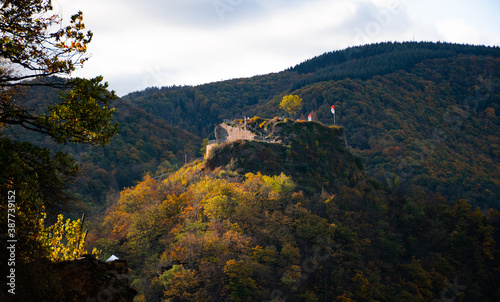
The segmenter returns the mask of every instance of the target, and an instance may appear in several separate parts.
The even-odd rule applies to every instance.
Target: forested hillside
[[[256,115],[270,118],[283,113],[277,108],[281,98],[287,94],[298,94],[305,101],[300,114],[303,118],[312,111],[313,120],[332,125],[331,104],[337,107],[336,122],[343,127],[351,152],[362,158],[367,174],[390,186],[397,182],[416,184],[430,192],[441,193],[450,203],[462,197],[474,206],[499,208],[500,192],[500,138],[500,122],[497,115],[500,110],[500,52],[498,48],[440,43],[381,43],[332,52],[311,59],[283,72],[243,79],[237,79],[191,87],[177,87],[151,88],[130,94],[115,102],[116,112],[115,121],[120,123],[120,132],[105,149],[71,144],[54,149],[71,152],[81,165],[83,173],[75,187],[78,197],[86,201],[87,205],[102,204],[110,191],[117,192],[141,179],[145,173],[157,175],[174,171],[184,162],[186,154],[189,161],[201,156],[201,141],[205,138],[213,138],[213,128],[223,120]],[[53,103],[59,98],[54,89],[33,87],[25,93],[27,105]],[[34,136],[27,138],[21,133],[19,138],[35,141],[42,146],[56,146],[49,138],[42,140]]]
[[[115,119],[122,129],[110,146],[102,149],[87,146],[67,145],[62,149],[74,155],[82,165],[84,173],[77,186],[79,197],[84,200],[102,202],[110,188],[116,191],[133,184],[147,172],[155,175],[175,170],[184,162],[186,153],[189,161],[201,156],[201,141],[205,138],[213,138],[213,128],[223,120],[255,115],[270,118],[283,113],[277,108],[281,98],[287,94],[298,94],[305,101],[300,114],[303,118],[312,111],[313,120],[332,125],[331,104],[337,107],[336,123],[342,126],[352,152],[361,157],[369,175],[390,186],[396,181],[419,185],[431,192],[438,192],[451,202],[463,197],[475,206],[499,208],[500,192],[499,140],[500,84],[500,52],[498,48],[440,43],[381,43],[327,53],[309,60],[282,72],[243,79],[237,79],[191,87],[177,87],[151,88],[130,94],[115,102],[117,111]],[[59,97],[52,89],[32,87],[25,93],[27,104],[53,103]],[[56,146],[50,140],[28,137],[42,146]]]
[[[364,174],[351,154],[346,150],[337,127],[327,127],[315,122],[287,122],[266,121],[261,128],[274,127],[284,140],[280,143],[250,142],[239,141],[220,144],[206,161],[194,162],[162,180],[148,178],[134,187],[123,191],[118,201],[112,205],[93,233],[90,243],[103,250],[105,258],[112,254],[127,258],[132,269],[132,285],[140,292],[137,301],[304,301],[443,301],[447,299],[466,301],[498,301],[500,293],[496,285],[500,280],[500,255],[496,243],[499,239],[500,214],[493,209],[483,213],[461,200],[450,205],[439,195],[428,194],[421,189],[396,183],[391,190]],[[276,156],[282,153],[288,165],[282,164]],[[326,136],[332,139],[330,143],[325,143]]]
[[[103,148],[73,144],[57,145],[48,137],[42,138],[13,127],[10,137],[71,154],[80,166],[81,174],[69,188],[81,202],[71,213],[91,213],[87,245],[102,250],[102,259],[114,254],[129,261],[132,285],[140,292],[137,301],[281,301],[477,301],[500,301],[499,278],[500,202],[500,48],[440,43],[379,43],[324,54],[281,72],[196,86],[151,88],[129,94],[110,103],[115,109],[113,122],[119,122],[120,132]],[[225,119],[239,119],[253,115],[246,125],[268,135],[281,137],[276,144],[242,140],[219,145],[211,157],[200,161],[207,138],[214,139],[214,127]],[[50,88],[30,87],[24,94],[25,104],[53,104],[60,97]],[[284,95],[301,96],[304,105],[293,117],[278,108]],[[336,126],[330,109],[335,104]],[[304,122],[310,112],[313,122]]]
[[[388,183],[392,182],[394,178],[420,185],[434,192],[438,192],[452,201],[464,197],[477,206],[498,207],[500,198],[499,166],[500,144],[500,123],[495,113],[500,111],[500,81],[500,58],[458,57],[451,59],[439,59],[420,63],[408,72],[400,71],[383,76],[377,76],[367,80],[349,79],[316,83],[293,92],[318,104],[317,117],[321,122],[329,120],[329,104],[335,104],[338,111],[337,121],[344,127],[348,137],[348,141],[354,152],[364,158],[368,174]]]
[[[288,93],[303,97],[302,119],[311,112],[314,120],[327,124],[333,124],[330,106],[335,105],[337,109],[336,122],[343,127],[352,152],[362,157],[368,174],[390,186],[395,180],[419,185],[432,192],[439,192],[451,202],[463,197],[475,206],[499,208],[500,192],[499,140],[500,122],[497,115],[500,110],[500,48],[440,43],[380,43],[328,53],[309,60],[280,73],[214,83],[193,87],[152,88],[125,96],[124,100],[201,137],[213,137],[213,127],[223,120],[255,115],[270,118],[283,113],[277,108],[281,98]]]
[[[281,72],[244,79],[237,79],[201,85],[194,87],[177,87],[149,88],[143,91],[131,93],[123,97],[124,100],[143,109],[172,124],[177,125],[201,137],[213,137],[214,127],[224,119],[231,119],[251,114],[259,103],[270,99],[290,89],[293,84],[302,77],[296,73],[292,72]]]
[[[122,87],[141,72],[136,67],[167,58],[181,62],[168,67],[169,75],[149,74],[159,81],[176,74],[182,80],[188,52],[176,53],[163,47],[177,38],[201,46],[239,28],[241,37],[254,31],[246,22],[252,18],[281,36],[279,41],[266,41],[277,46],[287,39],[313,50],[320,34],[332,31],[324,21],[296,33],[279,18],[298,14],[295,4],[279,11],[281,5],[245,4],[222,25],[213,23],[214,7],[221,20],[243,1],[211,1],[213,5],[165,4],[139,13],[156,27],[145,34],[139,23],[115,26],[108,16],[92,26],[99,37],[86,27],[84,15],[75,1],[29,0],[0,0],[0,235],[2,239],[0,301],[108,301],[147,302],[224,301],[391,302],[500,301],[500,47],[424,42],[387,42],[332,51],[274,73],[191,86],[152,87],[120,97],[108,87]],[[397,4],[377,12],[380,0],[347,7],[354,14],[333,28],[362,21],[367,36],[389,25],[405,25],[405,12],[426,13],[414,6],[396,14]],[[114,77],[119,82],[108,84],[102,75],[84,79],[77,76],[91,58],[90,49],[102,60],[114,50],[121,54],[89,71]],[[176,33],[154,43],[142,43],[153,31],[173,27]],[[117,16],[136,22],[132,3],[120,3]],[[221,44],[225,51],[236,49],[237,38]],[[312,4],[305,15],[325,14]],[[83,5],[95,17],[100,7]],[[194,49],[198,53],[212,54],[216,48]],[[423,18],[426,29],[439,20]],[[130,45],[117,51],[124,36]],[[476,39],[493,41],[491,32]],[[300,36],[310,31],[317,33],[305,39]],[[239,52],[242,59],[258,57]],[[384,34],[399,34],[393,28]],[[437,33],[453,38],[448,31]]]
[[[179,169],[184,163],[186,158],[190,161],[202,156],[200,151],[201,145],[200,138],[178,127],[170,125],[139,108],[129,105],[119,99],[111,103],[115,110],[113,121],[119,124],[119,133],[112,138],[109,145],[104,147],[92,146],[70,143],[63,145],[58,145],[51,139],[35,133],[31,133],[20,127],[12,127],[8,133],[12,137],[20,141],[29,141],[41,147],[48,148],[54,151],[62,151],[70,154],[80,166],[80,172],[76,182],[70,185],[71,190],[79,201],[83,201],[78,211],[88,211],[96,206],[101,210],[109,193],[117,193],[126,187],[132,186],[142,179],[145,173],[153,174],[162,172],[167,173]],[[30,88],[24,95],[24,101],[27,106],[56,103],[59,97],[56,89],[48,87],[35,87]]]

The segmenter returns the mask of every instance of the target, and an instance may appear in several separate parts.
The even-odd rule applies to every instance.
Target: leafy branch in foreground
[[[91,31],[84,32],[83,14],[81,11],[71,16],[70,25],[63,26],[61,17],[56,14],[51,14],[52,6],[51,0],[20,0],[14,1],[2,0],[0,4],[0,57],[21,68],[24,72],[20,74],[0,74],[0,86],[30,85],[30,83],[20,83],[18,81],[39,77],[45,77],[58,74],[69,74],[77,68],[81,67],[89,57],[85,55],[87,48],[87,44],[91,42],[93,35]],[[42,83],[31,83],[32,85],[45,85]],[[60,30],[53,31],[56,26]]]
[[[110,125],[112,116],[114,109],[109,108],[109,101],[117,98],[114,92],[107,92],[108,83],[101,84],[102,77],[100,76],[90,80],[77,78],[70,81],[74,87],[72,91],[60,93],[62,102],[48,108],[49,114],[40,116],[35,126],[40,126],[32,130],[46,131],[57,143],[75,142],[78,143],[87,143],[105,145],[113,135],[118,132],[118,124],[114,124]]]
[[[71,17],[68,25],[64,25],[60,16],[51,12],[52,8],[51,0],[18,0],[14,1],[2,0],[0,4],[0,172],[0,186],[5,189],[0,190],[0,198],[6,201],[7,190],[16,191],[16,252],[19,260],[17,264],[21,270],[29,271],[34,260],[49,256],[40,239],[45,229],[39,223],[40,214],[46,211],[52,214],[60,210],[60,206],[66,204],[73,199],[67,191],[67,186],[77,173],[78,168],[73,159],[67,154],[59,152],[55,153],[47,149],[36,146],[31,142],[15,140],[9,133],[23,128],[29,132],[41,134],[52,139],[58,143],[82,143],[102,146],[108,143],[111,137],[118,132],[118,124],[112,124],[111,120],[114,109],[110,108],[110,102],[116,98],[116,93],[107,91],[108,85],[100,76],[90,79],[63,79],[55,76],[69,76],[75,69],[80,68],[89,57],[86,53],[87,44],[91,42],[92,35],[90,31],[84,32],[83,14],[79,12]],[[27,86],[48,86],[61,89],[60,98],[53,102],[47,98],[29,102],[25,96]],[[0,219],[0,233],[5,233],[6,218],[3,214]],[[6,204],[1,204],[0,209],[3,213],[6,209]],[[0,255],[3,259],[5,250]]]
[[[90,80],[78,78],[67,81],[68,85],[74,88],[70,91],[64,91],[60,93],[61,101],[54,105],[48,106],[45,113],[39,115],[25,108],[13,97],[4,89],[4,97],[0,99],[0,126],[9,127],[17,125],[29,130],[49,136],[58,143],[66,143],[70,142],[81,143],[89,143],[95,145],[105,145],[113,135],[119,131],[116,123],[111,125],[111,120],[114,109],[109,107],[110,100],[116,99],[116,93],[107,91],[108,83],[101,83],[103,77],[99,76]]]

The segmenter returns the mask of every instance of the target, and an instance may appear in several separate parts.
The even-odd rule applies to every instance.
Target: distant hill
[[[500,101],[500,48],[440,43],[379,43],[327,53],[311,59],[281,72],[241,79],[236,79],[197,86],[152,88],[130,94],[115,102],[118,111],[115,120],[121,124],[121,133],[112,140],[112,144],[104,149],[67,145],[62,149],[75,155],[82,165],[84,173],[77,185],[80,199],[102,202],[110,188],[116,191],[133,184],[142,178],[144,173],[157,174],[178,169],[184,163],[186,153],[189,161],[202,156],[201,139],[212,138],[215,126],[224,120],[252,116],[268,118],[284,114],[277,108],[281,98],[287,94],[298,94],[304,99],[304,105],[300,114],[303,119],[312,112],[313,119],[327,125],[332,125],[331,104],[337,107],[336,121],[342,128],[352,153],[362,158],[367,174],[392,187],[394,182],[419,185],[430,192],[440,193],[451,202],[462,197],[475,206],[500,208],[500,137]],[[27,104],[37,101],[52,102],[58,97],[54,90],[33,87],[27,93]],[[54,146],[50,141],[29,137],[43,146]]]
[[[114,254],[129,262],[131,286],[138,291],[137,301],[277,301],[433,301],[438,300],[499,301],[500,260],[500,214],[492,208],[500,208],[500,48],[440,43],[379,43],[324,54],[281,72],[190,87],[151,88],[130,94],[114,102],[116,121],[120,123],[120,132],[105,149],[73,145],[57,146],[50,141],[15,130],[16,139],[33,141],[40,146],[71,153],[80,164],[83,173],[71,189],[83,202],[77,211],[95,211],[90,219],[87,243],[100,249],[104,259]],[[233,119],[252,116],[247,125],[274,139],[275,143],[241,140],[220,144],[205,161],[200,159],[206,138],[213,138],[214,127],[226,119]],[[304,101],[303,109],[292,119],[277,119],[279,101],[287,94],[298,94]],[[54,102],[58,96],[51,89],[33,88],[26,92],[26,103]],[[336,125],[332,125],[331,104],[336,107]],[[314,122],[303,121],[310,112]],[[187,154],[190,163],[183,165]]]
[[[191,87],[152,88],[125,96],[123,100],[200,137],[213,137],[213,128],[223,120],[255,115],[268,118],[281,114],[278,104],[285,94],[299,94],[303,99],[302,119],[312,111],[314,119],[328,125],[333,123],[329,107],[334,104],[337,109],[337,123],[343,126],[352,152],[362,157],[368,174],[391,186],[396,178],[399,182],[417,184],[432,192],[439,192],[451,202],[463,197],[476,206],[500,208],[500,165],[499,161],[500,147],[500,121],[498,117],[500,110],[500,48],[427,42],[423,43],[382,43],[351,48],[324,54],[301,63],[282,72]]]
[[[110,144],[103,148],[73,144],[59,145],[48,138],[25,131],[21,128],[13,128],[10,136],[21,141],[29,141],[39,146],[53,150],[70,153],[80,166],[80,175],[70,187],[78,199],[85,202],[78,211],[89,211],[88,207],[103,206],[109,192],[118,192],[125,188],[133,185],[143,178],[145,173],[152,175],[163,172],[174,171],[182,166],[186,158],[190,161],[202,156],[200,138],[178,127],[169,124],[142,109],[132,106],[119,99],[111,102],[116,111],[112,122],[119,122],[120,132],[111,139]],[[48,87],[33,86],[29,88],[24,95],[26,105],[32,107],[37,104],[53,103],[59,99],[58,90]]]
[[[377,75],[385,75],[400,70],[409,70],[419,63],[429,60],[444,58],[450,58],[460,56],[475,56],[500,57],[500,49],[497,47],[481,47],[470,45],[460,45],[445,43],[435,43],[429,42],[409,43],[381,43],[348,48],[344,50],[326,53],[299,64],[289,69],[300,74],[308,74],[307,78],[294,84],[294,90],[312,83],[349,78],[353,79],[357,78],[365,80]]]

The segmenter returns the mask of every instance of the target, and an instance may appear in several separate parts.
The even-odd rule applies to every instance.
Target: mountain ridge
[[[214,127],[224,119],[247,116],[271,117],[279,114],[278,104],[285,94],[297,94],[303,98],[304,104],[299,114],[303,118],[311,112],[315,120],[325,124],[332,124],[332,117],[329,107],[335,103],[337,110],[337,122],[344,127],[347,140],[355,153],[363,158],[368,173],[388,184],[397,176],[410,183],[423,185],[427,189],[442,194],[451,201],[464,197],[476,206],[499,208],[500,192],[497,181],[500,168],[498,162],[498,133],[500,129],[498,118],[500,81],[499,48],[441,43],[379,43],[328,53],[306,61],[279,73],[176,89],[172,91],[158,88],[126,97],[127,101],[200,136],[212,138]],[[445,162],[441,173],[439,161],[460,157],[460,163]],[[477,158],[478,167],[469,164],[466,158],[471,158],[476,154],[483,154]],[[457,181],[452,175],[464,177]],[[462,144],[468,148],[456,148]],[[426,172],[430,177],[421,177]],[[473,175],[469,180],[467,174]]]
[[[310,301],[431,301],[443,297],[467,301],[499,301],[500,293],[496,285],[500,279],[500,256],[497,244],[500,240],[500,214],[495,209],[499,201],[500,109],[500,56],[465,55],[419,60],[411,59],[409,66],[391,71],[383,54],[364,59],[351,60],[339,71],[327,66],[317,69],[318,74],[290,71],[189,87],[154,88],[132,94],[116,103],[122,133],[107,148],[100,151],[76,150],[74,156],[93,157],[94,162],[87,164],[94,173],[88,177],[90,189],[106,199],[87,203],[87,209],[96,209],[90,223],[87,244],[102,250],[104,258],[114,254],[129,262],[131,284],[138,292],[138,301],[172,300],[225,301],[265,300]],[[221,144],[206,161],[197,160],[181,166],[183,154],[203,154],[201,140],[211,138],[215,127],[224,120],[255,116],[246,122],[252,127],[282,143],[271,144],[242,140]],[[121,160],[130,161],[124,166],[139,179],[146,170],[143,180],[126,187],[119,194],[100,191],[115,174],[106,168],[119,165]],[[293,118],[266,120],[282,113],[277,107],[283,95],[296,94],[304,99],[303,108]],[[385,58],[405,62],[404,51]],[[332,125],[331,104],[336,107],[336,125]],[[336,79],[342,72],[359,76]],[[371,47],[381,50],[393,44],[380,44]],[[450,49],[468,46],[444,45]],[[310,112],[313,122],[304,121]]]
[[[283,113],[277,108],[281,99],[286,94],[298,94],[305,102],[298,116],[304,119],[310,112],[315,121],[328,125],[332,124],[331,105],[336,104],[336,122],[343,126],[345,137],[355,155],[362,158],[367,174],[390,186],[396,177],[405,183],[419,185],[431,192],[440,193],[451,202],[463,197],[475,206],[499,208],[500,192],[498,180],[500,147],[499,132],[500,67],[498,47],[487,47],[438,43],[380,43],[328,53],[299,64],[293,68],[317,68],[321,73],[302,73],[290,70],[272,74],[187,87],[150,88],[144,91],[131,93],[115,103],[120,106],[117,117],[122,125],[121,134],[104,150],[66,146],[62,148],[76,156],[85,168],[87,185],[80,181],[77,186],[86,190],[81,196],[91,202],[102,203],[106,197],[105,191],[110,185],[118,191],[139,181],[145,171],[153,176],[177,169],[187,157],[191,160],[200,157],[201,139],[213,138],[214,128],[225,119],[247,116],[272,117]],[[322,76],[338,67],[337,62],[362,64],[375,75],[365,80],[360,77],[316,81],[315,76]],[[386,74],[388,58],[403,62],[411,61],[410,67]],[[28,92],[29,98],[36,100],[56,98],[53,92],[44,92],[35,87]],[[359,74],[363,71],[353,65],[343,71]],[[305,80],[312,82],[294,91],[294,85]],[[123,167],[119,160],[125,156],[130,165]],[[51,146],[50,142],[44,141],[41,146]],[[83,163],[91,157],[94,163]],[[410,54],[406,55],[401,49],[407,49]]]

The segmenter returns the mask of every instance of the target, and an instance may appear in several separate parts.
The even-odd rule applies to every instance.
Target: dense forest
[[[237,141],[220,145],[207,160],[195,162],[161,180],[148,178],[134,187],[122,191],[119,200],[110,207],[89,242],[104,251],[104,255],[118,254],[130,261],[132,286],[140,292],[136,301],[395,301],[445,301],[449,299],[465,301],[495,301],[499,299],[500,265],[498,248],[500,213],[492,209],[484,213],[461,199],[450,204],[440,194],[429,194],[420,188],[396,183],[391,190],[375,179],[366,176],[354,157],[345,148],[341,130],[334,126],[328,127],[318,123],[287,120],[281,122],[269,121],[260,124],[271,127],[287,142],[277,143]]]
[[[66,188],[76,202],[64,210],[65,215],[75,218],[87,212],[87,249],[98,248],[102,260],[114,254],[129,262],[131,284],[139,292],[136,301],[500,301],[499,283],[500,197],[500,48],[442,43],[409,42],[366,45],[323,54],[280,72],[195,86],[154,87],[131,93],[109,103],[114,110],[112,122],[119,124],[119,130],[105,147],[72,143],[56,144],[53,139],[12,126],[3,135],[17,142],[27,141],[52,152],[66,152],[77,162],[80,173]],[[226,120],[240,119],[253,116],[247,123],[248,127],[282,136],[279,143],[243,141],[221,144],[209,158],[203,159],[205,143],[214,137],[214,127]],[[22,97],[24,104],[44,108],[59,101],[60,96],[53,87],[36,86],[27,87]],[[284,95],[299,95],[303,101],[300,111],[292,116],[278,108]],[[330,105],[336,105],[335,126]],[[310,112],[313,122],[304,122]],[[48,222],[57,220],[49,213]]]
[[[500,192],[498,157],[500,153],[499,124],[497,114],[500,110],[500,61],[498,48],[438,43],[380,43],[324,54],[279,73],[194,86],[153,88],[131,93],[114,102],[116,113],[114,120],[120,124],[120,132],[105,149],[76,145],[56,146],[51,140],[30,136],[29,140],[43,146],[71,153],[81,164],[83,173],[78,182],[78,196],[90,205],[104,203],[109,188],[115,192],[132,185],[142,178],[145,172],[155,176],[177,170],[186,160],[191,161],[202,156],[202,140],[206,138],[214,139],[213,128],[224,120],[256,115],[269,118],[283,114],[278,108],[279,101],[285,94],[295,94],[303,97],[304,103],[300,115],[303,119],[310,112],[315,120],[327,124],[333,123],[329,107],[334,104],[337,108],[336,121],[344,129],[351,152],[361,157],[369,175],[390,186],[394,179],[419,185],[431,192],[437,192],[450,200],[464,198],[474,206],[499,208]],[[51,103],[59,96],[49,88],[31,88],[25,97],[28,104],[43,101]]]
[[[241,118],[245,116],[258,116],[270,118],[283,113],[277,107],[284,94],[295,94],[301,96],[304,102],[300,117],[305,118],[310,112],[315,120],[327,124],[333,124],[330,106],[335,104],[337,123],[343,127],[352,152],[362,157],[368,174],[389,185],[396,179],[418,185],[432,192],[438,192],[451,201],[462,197],[475,206],[499,208],[500,192],[498,157],[500,153],[498,113],[500,109],[500,48],[440,43],[410,43],[382,43],[351,48],[322,55],[302,63],[283,72],[244,79],[237,79],[192,87],[176,87],[152,88],[127,95],[123,99],[168,122],[181,127],[202,138],[213,137],[213,127],[224,119]]]
[[[17,140],[29,141],[41,147],[68,153],[79,163],[80,173],[74,183],[70,185],[71,191],[75,193],[76,200],[81,201],[78,211],[102,210],[109,194],[116,194],[124,188],[136,184],[145,174],[168,173],[178,169],[185,163],[186,158],[191,161],[202,156],[200,138],[178,127],[170,125],[163,120],[159,119],[139,108],[129,105],[118,98],[112,105],[116,112],[112,121],[119,124],[119,132],[111,139],[110,144],[102,148],[98,146],[92,146],[70,143],[63,145],[56,145],[53,140],[37,133],[31,133],[20,127],[13,127],[6,133]],[[23,102],[29,106],[36,104],[45,103],[51,104],[56,102],[59,96],[56,89],[49,87],[32,87],[24,96]]]

